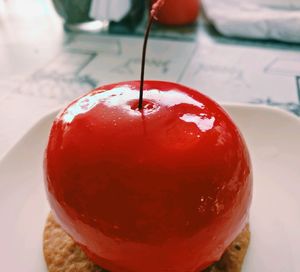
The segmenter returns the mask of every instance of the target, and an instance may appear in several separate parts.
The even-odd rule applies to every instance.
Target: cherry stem
[[[145,65],[146,59],[146,55],[148,40],[152,24],[155,19],[157,20],[158,19],[157,16],[159,11],[164,4],[165,2],[165,0],[156,0],[154,4],[152,6],[150,11],[148,25],[145,33],[143,49],[142,63],[141,70],[140,92],[139,100],[139,104],[138,106],[140,111],[142,111],[143,105],[143,99],[144,83]]]
[[[145,33],[143,49],[142,61],[141,68],[141,73],[140,88],[139,105],[138,104],[139,110],[142,110],[143,106],[143,98],[144,80],[145,68],[146,56],[148,40],[152,24],[153,24],[154,19],[152,15],[150,15],[147,28]]]

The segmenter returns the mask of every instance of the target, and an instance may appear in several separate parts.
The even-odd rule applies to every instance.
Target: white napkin
[[[131,7],[131,1],[129,0],[93,0],[92,3],[90,11],[90,17],[99,20],[105,20],[118,22],[119,21],[127,14]]]
[[[300,0],[201,0],[207,16],[219,32],[227,36],[238,37],[261,39],[272,39],[289,42],[300,42]]]

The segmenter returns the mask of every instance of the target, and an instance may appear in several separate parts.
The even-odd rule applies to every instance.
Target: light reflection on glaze
[[[203,132],[205,132],[213,128],[215,120],[215,117],[208,118],[206,115],[202,114],[198,115],[200,116],[193,114],[184,114],[180,119],[188,123],[193,123]]]
[[[67,111],[64,113],[63,120],[67,123],[71,123],[76,116],[87,112],[93,109],[97,105],[102,103],[109,107],[120,107],[127,111],[128,113],[136,115],[140,115],[140,111],[133,111],[131,106],[128,103],[129,101],[136,100],[139,94],[138,90],[133,90],[128,86],[121,86],[113,89],[109,91],[98,90],[88,95],[81,98],[75,103],[69,107]],[[191,97],[185,94],[175,90],[170,90],[167,92],[162,92],[156,89],[151,90],[144,91],[144,100],[155,101],[159,105],[167,107],[173,107],[179,104],[184,104],[193,105],[200,108],[203,108],[203,104],[195,100]],[[154,112],[152,111],[147,111],[146,113]],[[204,122],[202,126],[205,126]]]

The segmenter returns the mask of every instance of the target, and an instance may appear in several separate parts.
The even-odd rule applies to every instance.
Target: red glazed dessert
[[[200,1],[198,0],[165,0],[164,4],[159,11],[157,17],[158,22],[162,24],[173,26],[179,26],[189,24],[191,24],[197,21],[200,10]],[[156,1],[154,0],[153,0],[152,3]]]
[[[99,88],[75,101],[60,113],[54,122],[45,155],[45,180],[48,196],[54,215],[63,228],[80,245],[83,250],[96,264],[113,272],[192,272],[201,271],[220,258],[227,247],[242,230],[247,222],[252,190],[252,176],[250,160],[246,145],[238,129],[230,118],[217,103],[196,91],[175,83],[146,81],[144,85],[144,98],[142,111],[138,109],[138,101],[140,81],[109,85]]]

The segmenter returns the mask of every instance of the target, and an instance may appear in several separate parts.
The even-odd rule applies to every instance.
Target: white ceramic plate
[[[250,150],[254,166],[254,196],[251,217],[252,240],[243,270],[245,272],[298,272],[300,265],[300,144],[300,119],[280,110],[268,107],[244,105],[225,105],[226,109],[232,116],[244,134]],[[44,223],[49,209],[44,193],[42,169],[43,152],[51,123],[56,113],[56,111],[44,118],[35,125],[7,155],[0,163],[0,249],[1,271],[18,272],[40,272],[47,271],[44,262],[42,252],[42,235]]]

